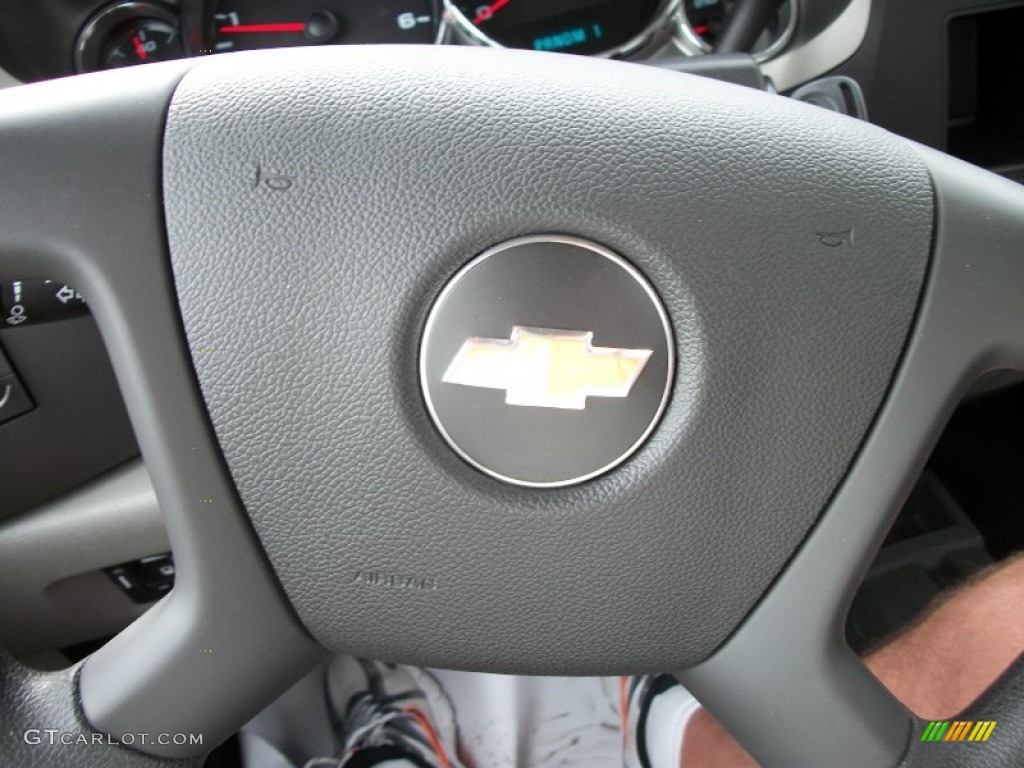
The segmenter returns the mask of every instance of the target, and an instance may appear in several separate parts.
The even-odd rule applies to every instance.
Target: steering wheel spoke
[[[989,371],[1024,367],[1024,188],[935,151],[919,148],[936,190],[936,227],[933,261],[915,327],[887,400],[857,459],[822,518],[773,587],[732,638],[710,659],[677,675],[764,765],[811,766],[829,764],[840,754],[844,765],[883,766],[899,763],[914,728],[911,716],[879,683],[848,648],[845,639],[845,616],[858,586],[913,485],[951,413],[973,382]],[[801,738],[780,738],[780,723],[799,724]],[[918,749],[911,764],[927,763],[936,755]],[[771,698],[771,705],[749,693],[754,689]],[[1021,676],[1019,664],[1006,673]]]
[[[203,753],[232,733],[319,658],[322,652],[296,621],[257,544],[225,468],[195,383],[168,265],[159,179],[164,118],[173,91],[188,66],[177,64],[53,82],[0,92],[0,172],[6,181],[0,190],[0,277],[6,279],[51,278],[76,286],[87,298],[108,348],[142,452],[163,510],[176,561],[177,581],[170,595],[86,661],[79,675],[80,709],[91,726],[116,737],[126,734],[202,734],[202,743],[133,744],[144,752],[173,756]],[[23,689],[3,692],[6,697],[28,696],[37,676],[25,676]],[[46,763],[48,755],[36,747],[35,755]]]

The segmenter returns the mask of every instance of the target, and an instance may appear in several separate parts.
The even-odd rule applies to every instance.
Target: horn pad
[[[733,631],[787,562],[840,483],[881,403],[911,327],[930,249],[933,207],[929,176],[912,149],[878,128],[779,97],[637,65],[518,51],[380,46],[241,54],[201,61],[183,78],[170,107],[164,147],[164,200],[173,272],[200,387],[228,466],[257,534],[297,614],[314,637],[331,650],[422,665],[511,672],[601,674],[682,668],[705,658]],[[652,434],[616,469],[566,488],[523,488],[492,478],[458,457],[435,427],[421,383],[419,359],[424,342],[428,396],[454,440],[475,462],[496,468],[456,437],[436,391],[467,337],[510,341],[514,327],[593,334],[592,348],[653,351],[626,398],[588,396],[583,414],[630,403],[646,389],[644,414],[621,427],[628,448],[654,419],[669,376],[672,393]],[[548,304],[590,293],[541,284],[527,270],[510,306],[498,291],[432,357],[426,319],[455,274],[493,245],[538,232],[572,236],[623,255],[659,296],[674,336],[674,372],[656,310],[616,306],[620,283],[595,291],[608,306],[582,314],[575,297],[563,307],[530,305],[529,286]],[[551,435],[575,414],[565,408],[505,404],[501,389],[450,384],[480,397],[497,441],[515,420],[551,420]],[[585,475],[606,457],[566,470],[556,457],[546,481]],[[555,448],[579,442],[570,428]],[[603,448],[603,431],[583,453]]]

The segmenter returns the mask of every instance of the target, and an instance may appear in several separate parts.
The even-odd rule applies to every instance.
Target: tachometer
[[[598,55],[624,54],[640,46],[659,25],[665,23],[676,4],[671,0],[478,0],[474,2],[446,0],[449,15],[466,36],[478,43],[516,48]]]
[[[680,17],[680,47],[688,54],[711,53],[735,4],[735,0],[684,0]],[[791,39],[796,26],[796,3],[792,0],[783,1],[750,52],[756,59],[763,61],[773,57],[784,49]]]
[[[277,0],[212,0],[212,15],[208,23],[208,39],[212,40],[211,50],[218,52],[317,44],[368,43],[430,43],[434,41],[436,23],[433,0],[387,0],[371,3],[364,0],[299,0],[292,2]]]

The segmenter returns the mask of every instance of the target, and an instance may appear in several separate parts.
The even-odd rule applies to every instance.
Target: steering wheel
[[[86,75],[0,92],[0,278],[54,278],[86,295],[109,352],[168,526],[179,575],[173,592],[101,649],[65,673],[32,673],[8,657],[2,663],[5,765],[145,766],[195,762],[332,651],[426,666],[510,673],[603,675],[671,670],[764,766],[1013,765],[1023,744],[1024,667],[1018,662],[964,717],[1000,720],[999,741],[955,753],[918,741],[923,727],[882,687],[844,643],[843,623],[851,597],[955,404],[975,378],[993,368],[1024,368],[1024,190],[1008,181],[860,122],[764,93],[637,65],[520,51],[379,46],[244,54]],[[587,365],[538,384],[516,356],[507,373],[528,391],[473,380],[452,380],[451,351],[503,355],[528,337],[546,354],[647,362],[613,393]],[[39,746],[20,736],[33,727],[73,734]],[[202,744],[163,739],[156,734],[202,734]]]

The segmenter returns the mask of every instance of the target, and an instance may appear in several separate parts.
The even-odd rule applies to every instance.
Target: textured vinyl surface
[[[3,758],[5,768],[62,768],[66,766],[88,766],[92,768],[199,768],[203,759],[174,760],[157,758],[141,754],[119,744],[109,736],[97,733],[87,725],[78,708],[78,694],[76,680],[79,666],[55,672],[38,672],[21,665],[4,651],[0,651],[0,723],[4,724]],[[29,743],[37,738],[43,741],[39,744]],[[46,728],[57,733],[45,733]]]
[[[233,478],[283,586],[312,635],[327,647],[369,657],[442,667],[559,674],[678,669],[705,658],[736,627],[802,540],[845,472],[882,400],[912,319],[927,261],[933,213],[930,182],[920,162],[898,139],[870,126],[766,94],[639,66],[546,54],[462,48],[373,47],[230,55],[201,62],[184,78],[170,109],[164,155],[165,203],[174,275],[199,381]],[[615,472],[577,487],[558,490],[512,489],[469,468],[446,447],[428,420],[417,382],[417,351],[425,315],[444,282],[476,254],[513,236],[547,232],[575,235],[606,245],[636,265],[662,296],[678,343],[672,401],[651,440]]]

